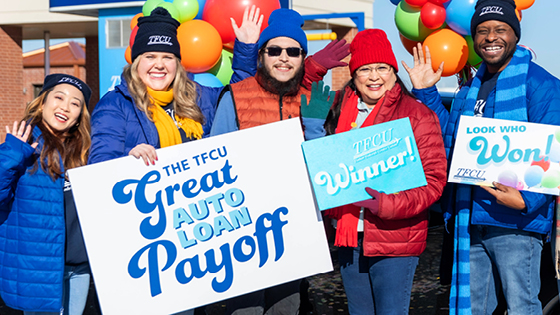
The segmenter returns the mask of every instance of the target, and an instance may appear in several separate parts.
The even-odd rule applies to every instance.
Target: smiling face
[[[294,47],[301,48],[300,44],[294,39],[287,37],[277,37],[268,41],[266,45],[265,52],[263,55],[263,65],[272,77],[281,82],[286,82],[293,78],[298,71],[302,67],[303,61],[303,57],[300,53],[297,57],[292,57],[288,56],[286,49],[283,49],[280,56],[271,56],[266,52],[268,47],[274,47],[287,48]]]
[[[177,64],[176,57],[173,53],[157,52],[146,52],[138,57],[139,61],[137,69],[138,75],[146,86],[156,91],[166,91],[172,83],[177,72]]]
[[[479,24],[476,28],[476,32],[474,36],[474,48],[476,53],[483,59],[487,66],[489,72],[494,73],[501,71],[507,66],[515,51],[518,39],[513,29],[506,23],[494,20],[490,20]]]
[[[396,83],[397,79],[394,69],[390,65],[383,63],[373,63],[371,64],[363,65],[356,70],[353,75],[353,79],[360,96],[363,102],[370,106],[374,106],[384,96],[386,92],[392,89]]]
[[[80,115],[85,102],[84,97],[81,91],[73,85],[65,84],[59,84],[53,88],[53,90],[49,92],[42,106],[42,118],[45,125],[52,133],[62,135],[77,124]]]

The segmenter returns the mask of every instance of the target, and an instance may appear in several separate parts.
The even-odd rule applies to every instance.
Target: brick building
[[[86,58],[85,45],[72,41],[50,46],[50,73],[63,73],[75,76],[86,82],[85,56]],[[23,54],[23,92],[25,105],[37,97],[42,88],[43,82],[45,76],[44,72],[44,48],[31,51]]]

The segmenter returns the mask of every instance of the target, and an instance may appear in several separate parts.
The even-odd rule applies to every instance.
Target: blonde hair
[[[66,170],[86,165],[91,143],[91,136],[90,115],[84,100],[81,102],[82,108],[76,124],[67,131],[64,138],[61,138],[45,125],[43,118],[43,112],[42,108],[49,94],[55,88],[53,87],[40,95],[27,105],[23,120],[32,126],[36,126],[40,129],[42,133],[40,137],[44,140],[39,159],[31,172],[36,172],[39,162],[42,169],[54,180],[63,173],[63,169]],[[29,142],[38,142],[39,139],[30,139]],[[60,158],[63,162],[63,166],[60,165]]]
[[[181,64],[180,59],[175,57],[177,71],[174,79],[172,83],[174,101],[173,106],[176,115],[183,118],[189,118],[202,124],[205,124],[205,119],[197,103],[197,95],[196,86],[194,82],[188,78],[187,74]],[[150,109],[153,105],[151,96],[148,94],[146,85],[141,79],[138,73],[137,69],[141,58],[136,58],[133,63],[125,67],[123,73],[127,84],[128,90],[135,102],[137,107],[147,115],[150,121],[154,121]]]

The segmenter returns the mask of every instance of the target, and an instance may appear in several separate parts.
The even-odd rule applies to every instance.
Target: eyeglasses
[[[265,52],[271,57],[277,57],[281,55],[283,50],[285,50],[288,56],[291,57],[298,57],[302,54],[303,50],[302,48],[297,47],[293,47],[283,48],[276,46],[269,46],[268,48],[267,46]]]
[[[391,69],[391,67],[387,65],[380,65],[374,68],[372,67],[366,67],[360,68],[356,70],[356,75],[360,77],[369,77],[373,71],[377,72],[380,75],[385,75],[389,73]]]

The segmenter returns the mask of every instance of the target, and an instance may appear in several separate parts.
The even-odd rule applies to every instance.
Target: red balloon
[[[533,161],[532,160],[531,165],[536,165],[542,167],[545,172],[549,169],[550,165],[550,161],[549,160],[545,160],[545,158],[544,156],[540,156],[540,158],[541,160],[537,162],[538,161]]]
[[[132,30],[131,33],[129,41],[129,47],[132,47],[134,43],[136,34],[137,34],[138,28],[137,24]]]
[[[203,12],[203,20],[206,21],[214,26],[220,35],[223,43],[227,47],[232,47],[235,40],[235,35],[232,27],[230,18],[233,18],[239,26],[241,25],[244,11],[246,7],[253,5],[260,9],[260,13],[264,15],[263,25],[262,26],[261,31],[268,26],[268,19],[273,10],[280,9],[280,4],[278,0],[207,0]]]
[[[421,7],[429,0],[404,0],[405,2],[411,6],[416,7]]]
[[[405,37],[401,34],[399,32],[400,39],[405,49],[412,55],[413,55],[413,48],[416,47],[419,42],[411,40]]]
[[[424,25],[428,28],[432,29],[436,29],[440,27],[445,22],[446,16],[446,11],[443,6],[428,2],[422,7],[420,15],[421,20]]]
[[[427,0],[430,2],[437,5],[443,5],[443,3],[450,1],[448,0]]]

